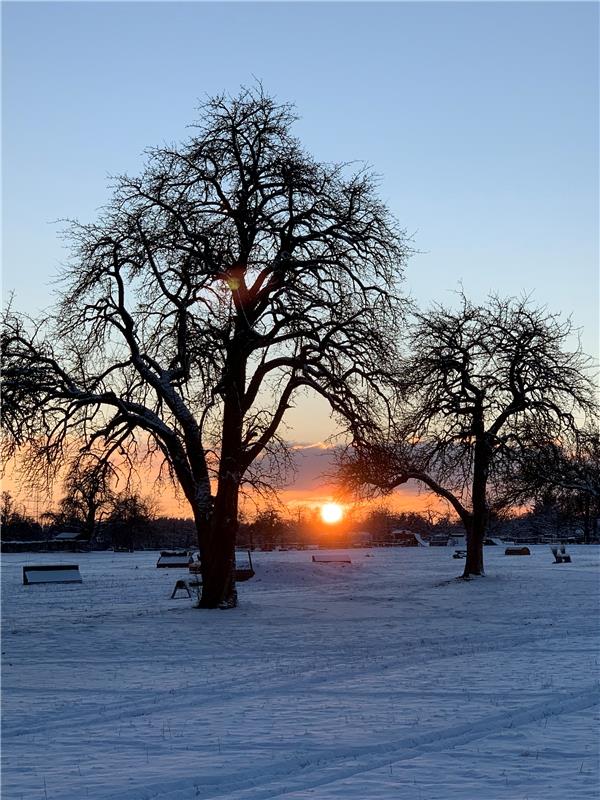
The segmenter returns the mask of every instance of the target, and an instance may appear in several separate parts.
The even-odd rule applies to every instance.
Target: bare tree
[[[208,101],[190,139],[182,145],[152,149],[142,175],[117,178],[112,201],[96,224],[70,226],[73,261],[64,273],[62,300],[47,324],[34,323],[9,312],[4,326],[5,416],[9,445],[26,442],[36,459],[58,464],[69,442],[80,441],[135,460],[156,451],[162,458],[188,501],[196,523],[203,566],[202,608],[236,604],[233,571],[240,485],[262,465],[268,469],[281,444],[280,427],[286,411],[306,388],[320,393],[358,431],[387,374],[393,332],[400,325],[401,307],[394,296],[408,250],[405,236],[377,196],[375,178],[365,170],[352,173],[346,165],[316,163],[290,133],[295,117],[290,106],[277,104],[259,88]]]
[[[90,453],[83,453],[70,464],[63,486],[65,493],[59,503],[58,512],[46,512],[45,518],[57,524],[78,525],[91,541],[94,534],[96,526],[102,515],[106,515],[114,500],[114,493],[111,486],[116,477],[116,471],[110,462],[98,455]]]
[[[139,546],[147,530],[149,523],[157,517],[156,509],[152,501],[133,492],[127,491],[119,495],[114,496],[106,522],[106,527],[110,535],[113,546],[124,548],[132,551]]]
[[[39,523],[27,514],[24,505],[16,503],[9,491],[2,491],[0,494],[0,537],[2,541],[39,539],[42,532]]]
[[[592,534],[597,534],[597,519],[600,514],[600,435],[597,420],[594,427],[575,431],[575,435],[561,440],[548,440],[535,449],[523,449],[513,471],[506,482],[504,495],[512,502],[543,501],[551,499],[572,517],[583,516],[584,542],[589,542]]]
[[[483,544],[490,514],[507,503],[500,492],[523,454],[573,435],[586,416],[593,417],[597,412],[594,388],[589,372],[590,362],[579,349],[567,350],[573,330],[570,321],[533,306],[526,300],[502,299],[493,295],[484,305],[474,305],[461,293],[459,310],[454,311],[436,305],[431,311],[416,314],[407,337],[408,353],[400,360],[396,377],[399,404],[387,434],[364,440],[357,439],[341,458],[341,476],[347,485],[385,492],[414,479],[449,503],[461,520],[466,530],[467,550],[464,577],[483,574]]]

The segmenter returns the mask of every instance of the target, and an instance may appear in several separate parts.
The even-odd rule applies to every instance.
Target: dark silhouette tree
[[[566,437],[561,440],[548,440],[535,449],[523,449],[512,473],[506,481],[505,495],[512,502],[521,503],[533,500],[539,503],[551,503],[556,506],[569,518],[583,518],[584,542],[588,543],[597,533],[597,520],[600,513],[600,435],[597,419],[593,427],[575,431],[575,436]]]
[[[43,532],[39,524],[25,512],[24,505],[19,507],[9,491],[3,490],[0,495],[0,537],[3,541],[40,539]]]
[[[531,305],[527,300],[505,299],[493,296],[483,305],[474,305],[461,293],[458,311],[437,306],[427,312],[417,313],[407,335],[407,352],[398,363],[396,381],[398,402],[391,427],[384,434],[363,440],[358,437],[341,458],[340,473],[345,485],[373,492],[388,492],[410,480],[416,480],[450,504],[466,529],[467,550],[464,577],[483,574],[483,543],[491,513],[506,505],[502,491],[512,473],[518,469],[522,456],[545,447],[546,443],[572,437],[585,418],[595,417],[597,409],[589,359],[577,348],[569,351],[573,329],[570,321]]]
[[[290,133],[295,117],[290,106],[278,104],[259,88],[207,101],[190,139],[182,145],[152,149],[141,176],[116,178],[112,200],[96,224],[72,224],[68,236],[73,248],[72,262],[64,271],[62,300],[46,324],[30,322],[10,311],[3,326],[5,418],[9,445],[28,443],[30,467],[58,463],[73,440],[133,459],[158,452],[185,496],[195,519],[203,568],[202,607],[233,606],[237,602],[233,576],[239,493],[243,480],[267,480],[281,446],[280,427],[287,409],[308,389],[318,392],[358,431],[383,384],[402,310],[394,295],[408,249],[404,235],[377,196],[375,178],[365,170],[352,173],[346,165],[317,163]]]
[[[289,525],[283,518],[280,512],[274,508],[266,508],[258,512],[254,520],[246,526],[246,531],[248,535],[250,546],[258,545],[272,549],[277,546],[284,544],[286,536],[289,532]]]
[[[111,538],[113,547],[128,549],[132,551],[137,547],[139,548],[142,544],[150,522],[156,518],[156,511],[151,501],[133,492],[125,492],[114,497],[105,522],[105,527]]]
[[[65,493],[59,503],[57,512],[48,512],[44,515],[46,520],[58,525],[75,526],[85,533],[88,539],[92,540],[96,527],[102,516],[107,514],[114,498],[114,494],[111,485],[117,476],[111,462],[97,455],[85,453],[78,457],[71,463],[63,484]]]

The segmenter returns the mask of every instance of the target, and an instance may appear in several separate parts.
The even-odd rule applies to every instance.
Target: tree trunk
[[[463,577],[477,576],[484,575],[483,550],[483,545],[486,527],[480,519],[476,521],[473,515],[468,525],[466,525],[466,536],[467,552]]]
[[[239,485],[232,478],[220,482],[213,511],[207,543],[201,555],[202,561],[202,592],[199,604],[199,608],[234,608],[237,604],[237,593],[235,585],[235,551],[238,523],[237,507],[238,503]]]
[[[95,528],[96,514],[96,508],[93,504],[87,507],[84,526],[84,531],[87,535],[90,542],[92,541],[94,533]]]
[[[584,544],[589,544],[591,540],[591,535],[590,537],[591,529],[590,502],[590,498],[589,495],[586,495],[584,501],[584,539],[583,537]]]
[[[235,586],[235,550],[238,528],[238,508],[239,492],[242,474],[242,430],[243,422],[242,401],[245,382],[245,360],[234,340],[226,368],[227,386],[224,396],[221,449],[217,491],[212,515],[206,556],[202,553],[203,573],[203,587],[199,607],[204,608],[234,608],[237,604],[237,592]]]
[[[477,431],[474,452],[472,496],[472,512],[470,520],[466,526],[467,553],[463,577],[477,576],[484,575],[483,546],[488,524],[487,489],[487,484],[492,452],[485,435],[483,421],[483,414],[480,409],[474,422],[474,426]]]
[[[210,559],[203,560],[202,571],[202,591],[198,607],[210,609],[219,608],[234,608],[237,604],[237,592],[235,586],[235,545],[232,546],[230,536],[216,536]]]

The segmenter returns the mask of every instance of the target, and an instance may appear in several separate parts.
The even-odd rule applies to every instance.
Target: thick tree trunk
[[[492,453],[484,432],[483,419],[483,414],[480,410],[473,425],[477,432],[475,444],[474,455],[472,494],[472,514],[466,526],[467,553],[463,577],[477,576],[484,575],[483,546],[488,523],[487,489],[490,462]]]
[[[466,536],[467,552],[463,577],[477,576],[484,575],[483,548],[486,526],[484,521],[480,519],[475,520],[474,515],[466,527]]]
[[[242,452],[243,400],[245,381],[245,359],[235,336],[232,343],[225,372],[227,377],[223,413],[221,449],[217,491],[211,521],[206,555],[202,554],[203,574],[203,587],[199,607],[204,608],[234,608],[237,604],[237,593],[235,585],[235,550],[238,528],[238,509],[239,491],[242,474]]]
[[[89,540],[91,541],[93,537],[95,528],[96,518],[96,512],[97,510],[95,506],[92,506],[87,508],[84,529],[84,530],[87,535]]]
[[[237,509],[239,486],[232,481],[220,484],[215,503],[207,543],[201,555],[202,561],[202,592],[199,604],[199,608],[234,608],[237,604],[237,593],[235,585],[235,548],[238,526]]]

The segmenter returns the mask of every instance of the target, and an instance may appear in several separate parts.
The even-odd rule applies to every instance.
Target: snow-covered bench
[[[162,551],[160,556],[156,564],[156,568],[184,568],[189,566],[193,561],[192,555],[186,551],[178,552]]]
[[[57,564],[47,565],[29,565],[23,567],[23,584],[27,585],[51,583],[82,583],[82,578],[79,570],[79,566],[75,564]]]
[[[566,551],[565,545],[561,545],[560,548],[557,546],[551,546],[551,550],[554,556],[556,564],[565,563],[571,563],[571,556]]]
[[[338,558],[326,556],[318,556],[312,555],[312,562],[319,563],[344,563],[351,564],[351,559],[342,557]]]
[[[514,556],[528,556],[531,554],[530,549],[526,546],[522,546],[520,547],[507,547],[505,550],[505,555]]]
[[[236,582],[240,582],[248,580],[255,575],[250,551],[243,552],[241,551],[236,551],[235,558],[235,578]],[[200,561],[190,563],[188,569],[190,574],[199,577],[197,578],[201,583],[202,565]]]

